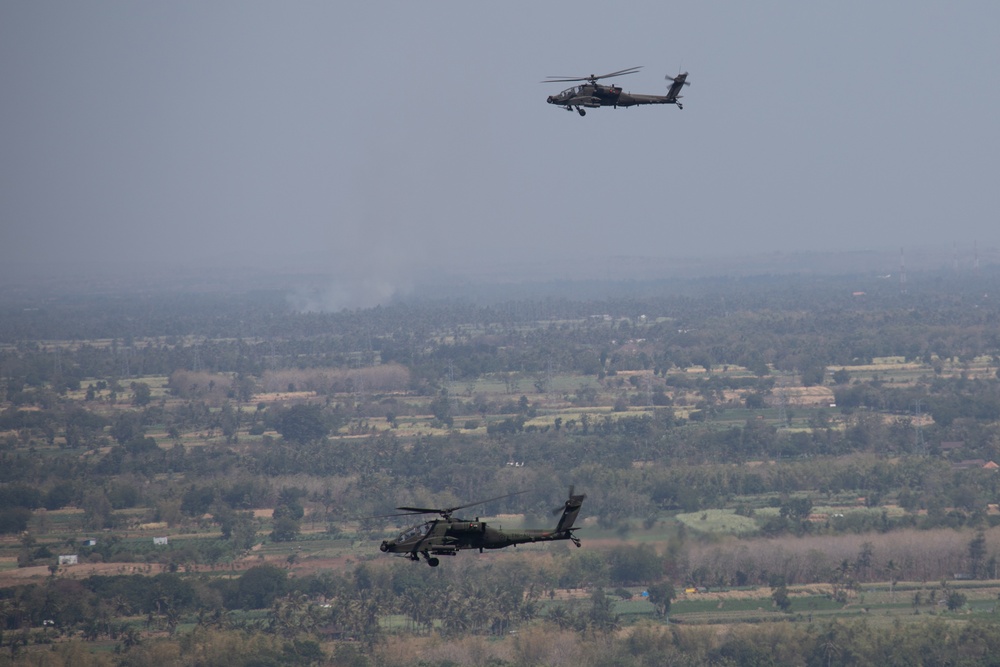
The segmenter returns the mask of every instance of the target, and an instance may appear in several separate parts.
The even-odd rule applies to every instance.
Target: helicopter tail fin
[[[668,103],[676,103],[677,99],[682,96],[678,93],[680,93],[684,85],[691,85],[687,80],[688,72],[678,73],[677,77],[665,76],[666,79],[672,82],[667,92]]]
[[[572,527],[582,506],[583,501],[587,496],[584,494],[575,495],[571,486],[569,496],[562,508],[558,508],[556,511],[562,510],[562,514],[556,528],[556,532],[562,532],[569,531]]]

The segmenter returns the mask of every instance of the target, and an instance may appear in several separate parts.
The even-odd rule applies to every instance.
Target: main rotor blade
[[[520,491],[500,496],[484,500],[453,507],[443,511],[449,514],[454,511],[465,508],[483,504],[497,500],[519,495],[527,492],[527,490]]]
[[[567,82],[588,81],[590,80],[590,77],[577,78],[561,77],[549,77],[545,80],[541,81],[541,83]]]
[[[415,509],[403,512],[363,517],[360,520],[397,517],[402,516],[414,516],[429,513],[437,513],[439,510],[430,510],[418,511]]]
[[[440,514],[445,517],[457,510],[498,500],[522,494],[527,492],[526,489],[521,491],[467,504],[446,508],[431,508],[403,506],[395,508],[404,511],[400,514],[380,515],[385,517],[394,516],[400,516],[414,514]]]
[[[541,83],[564,82],[590,81],[636,73],[643,66],[638,66],[600,75],[592,75],[585,77],[576,77],[554,76],[547,77],[547,79]]]
[[[414,514],[433,513],[437,513],[443,510],[436,508],[403,507],[398,507],[395,509],[404,510],[404,514]],[[386,515],[389,516],[394,516],[392,515]]]
[[[593,78],[599,79],[629,74],[636,73],[643,66],[637,66],[602,75]]]

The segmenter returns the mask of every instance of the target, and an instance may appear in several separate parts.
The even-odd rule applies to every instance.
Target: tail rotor
[[[685,72],[683,73],[679,73],[676,78],[669,75],[665,75],[665,80],[673,82],[679,82],[683,85],[691,86],[690,82],[686,81],[685,78],[689,73]]]
[[[555,508],[554,513],[562,513],[556,528],[556,532],[569,534],[574,543],[579,547],[579,542],[572,533],[574,523],[579,513],[586,495],[582,494],[578,495],[574,493],[574,488],[571,484],[568,498],[561,507]]]
[[[571,504],[574,499],[574,493],[575,485],[571,485],[569,488],[569,495],[567,500],[561,505],[553,509],[552,512],[553,515],[557,515],[561,512],[565,512],[571,508]],[[582,503],[582,499],[586,497],[584,494],[580,499]]]

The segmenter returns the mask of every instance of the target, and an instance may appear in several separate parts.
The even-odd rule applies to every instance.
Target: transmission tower
[[[921,415],[921,404],[920,400],[915,400],[915,417],[914,421],[915,431],[915,438],[914,449],[916,453],[923,454],[925,449],[924,441],[922,432]]]
[[[783,380],[779,379],[777,386],[779,402],[778,419],[778,429],[788,428],[787,403],[787,396],[786,394]]]
[[[131,347],[123,346],[119,348],[119,376],[125,378],[131,377],[130,366],[130,357]]]
[[[902,246],[900,252],[900,294],[907,294],[907,282],[905,266],[905,259]]]
[[[446,389],[447,411],[450,416],[453,408],[452,401],[452,392],[451,390],[454,385],[454,369],[452,360],[449,359],[447,366],[447,384]]]
[[[278,367],[278,361],[273,340],[269,340],[268,343],[269,348],[268,361],[268,365],[271,370],[276,370]]]

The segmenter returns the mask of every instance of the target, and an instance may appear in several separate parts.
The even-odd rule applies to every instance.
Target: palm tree
[[[138,629],[131,625],[128,625],[125,629],[121,636],[121,641],[119,645],[126,651],[140,644],[142,639],[141,634]]]
[[[180,612],[172,606],[169,606],[164,614],[164,618],[167,624],[168,630],[172,636],[175,632],[180,620]]]
[[[842,649],[835,641],[835,632],[831,630],[824,635],[824,636],[817,646],[818,651],[822,654],[824,660],[824,664],[828,667],[832,664],[833,660],[840,655]]]
[[[116,617],[122,617],[131,615],[132,611],[131,605],[128,599],[122,595],[119,594],[112,597],[110,601],[113,610]]]
[[[308,596],[304,594],[292,594],[276,600],[272,609],[269,627],[272,631],[290,639],[301,632],[309,632],[317,626],[316,609],[309,602]]]
[[[407,616],[409,622],[416,628],[426,628],[428,632],[432,623],[431,606],[429,603],[427,592],[414,587],[407,588],[399,600],[402,612]]]
[[[573,619],[566,606],[561,605],[550,610],[547,615],[546,618],[553,622],[562,630],[569,629],[573,624]]]
[[[438,600],[440,616],[444,627],[447,632],[455,634],[460,634],[474,629],[482,621],[479,617],[473,618],[475,606],[471,602],[473,593],[469,584],[460,589],[453,585],[448,585],[443,589],[443,593]]]
[[[592,606],[589,613],[589,623],[592,629],[605,633],[609,633],[620,628],[619,615],[615,614],[612,600],[607,596],[602,588],[598,588],[591,596]]]

